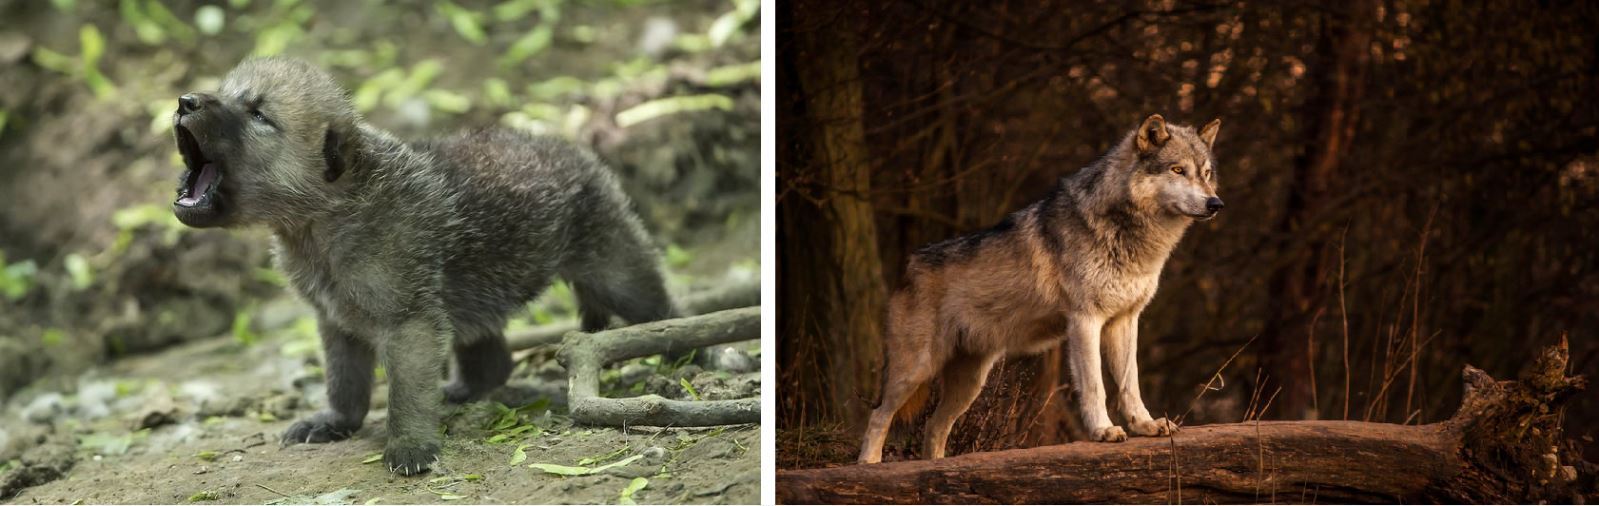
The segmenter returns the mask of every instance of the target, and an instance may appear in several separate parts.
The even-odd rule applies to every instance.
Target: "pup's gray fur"
[[[440,453],[439,401],[464,402],[503,385],[513,366],[502,332],[506,319],[560,276],[572,285],[586,331],[602,329],[614,315],[633,323],[669,318],[678,313],[664,290],[656,249],[610,171],[590,153],[560,140],[495,129],[473,131],[420,143],[405,143],[361,120],[339,85],[324,71],[299,59],[269,58],[244,61],[226,76],[216,94],[193,93],[183,96],[175,120],[178,144],[189,169],[180,183],[175,212],[183,222],[196,227],[265,225],[274,232],[276,261],[300,294],[316,309],[325,353],[329,408],[291,426],[283,435],[284,444],[341,440],[358,431],[367,412],[376,361],[386,364],[390,385],[388,439],[383,458],[392,471],[407,475],[426,471]],[[441,394],[439,385],[451,347],[456,357],[452,378]]]
[[[1063,179],[1052,194],[1012,214],[991,229],[927,246],[911,255],[903,286],[891,296],[885,348],[884,384],[880,404],[870,416],[859,456],[860,463],[880,462],[885,435],[897,412],[914,416],[931,380],[943,378],[942,399],[926,425],[923,455],[942,459],[950,428],[980,392],[992,365],[1001,356],[1042,352],[1065,340],[1083,422],[1094,441],[1125,441],[1127,432],[1110,421],[1101,375],[1101,352],[1109,363],[1121,417],[1135,436],[1169,435],[1176,427],[1164,418],[1153,419],[1143,403],[1137,381],[1136,349],[1137,317],[1155,293],[1161,269],[1173,248],[1193,220],[1213,217],[1223,204],[1216,194],[1211,147],[1221,124],[1216,120],[1199,130],[1168,124],[1158,115],[1152,115],[1100,160]]]

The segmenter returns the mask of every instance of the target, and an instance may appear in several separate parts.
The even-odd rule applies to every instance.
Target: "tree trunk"
[[[1311,388],[1311,318],[1328,284],[1324,269],[1329,257],[1330,238],[1338,235],[1319,217],[1341,178],[1341,163],[1355,132],[1372,34],[1366,23],[1376,13],[1370,0],[1360,0],[1329,8],[1324,17],[1320,53],[1328,53],[1326,63],[1307,70],[1307,74],[1323,76],[1314,93],[1306,102],[1304,118],[1309,118],[1308,143],[1296,160],[1285,214],[1279,228],[1283,237],[1311,239],[1288,245],[1303,252],[1285,254],[1290,260],[1272,275],[1273,313],[1266,329],[1263,360],[1269,384],[1282,387],[1274,402],[1278,416],[1293,419],[1320,418]],[[1275,387],[1261,389],[1271,393]]]
[[[1239,503],[1243,502],[1350,503],[1392,502],[1509,503],[1575,500],[1576,455],[1563,454],[1560,426],[1564,401],[1586,384],[1582,377],[1566,378],[1567,346],[1563,344],[1548,349],[1521,381],[1497,381],[1469,365],[1463,371],[1467,394],[1459,411],[1446,422],[1417,426],[1341,421],[1263,422],[1186,427],[1171,438],[1135,438],[1121,444],[1083,443],[967,455],[946,459],[778,472],[779,503]]]
[[[814,191],[810,202],[796,202],[793,197],[778,205],[784,244],[793,246],[779,263],[782,267],[778,289],[781,305],[799,309],[779,320],[781,340],[803,348],[779,351],[794,360],[785,361],[787,371],[806,371],[810,379],[787,378],[784,385],[801,385],[810,390],[785,400],[785,418],[855,420],[870,406],[861,393],[875,390],[880,357],[884,289],[879,261],[874,211],[870,198],[871,176],[862,122],[862,94],[852,19],[860,18],[859,6],[803,2],[793,8],[799,11],[846,9],[837,16],[808,16],[833,20],[826,27],[790,27],[793,69],[803,110],[798,140],[800,167],[784,178],[807,182]]]

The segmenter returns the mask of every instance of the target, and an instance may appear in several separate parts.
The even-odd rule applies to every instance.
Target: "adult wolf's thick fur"
[[[182,222],[196,227],[265,225],[274,232],[277,262],[300,294],[316,309],[325,352],[329,408],[287,428],[284,444],[344,439],[360,428],[367,412],[376,360],[385,363],[390,383],[388,438],[383,460],[397,473],[414,474],[427,470],[439,455],[439,399],[462,403],[502,385],[513,368],[502,332],[508,316],[560,276],[572,285],[586,331],[605,327],[613,314],[634,323],[672,317],[676,312],[665,291],[655,248],[610,171],[590,153],[560,140],[489,128],[418,143],[405,143],[361,120],[343,91],[326,72],[301,60],[271,58],[246,60],[226,76],[216,94],[193,93],[182,96],[175,118],[176,139],[187,168],[173,209]],[[441,390],[438,382],[452,347],[456,364],[450,383]]]
[[[1127,432],[1113,424],[1107,412],[1105,387],[1101,378],[1101,354],[1108,362],[1122,420],[1133,435],[1165,435],[1176,429],[1168,420],[1151,418],[1138,392],[1136,356],[1137,317],[1154,295],[1161,268],[1191,222],[1212,218],[1223,206],[1216,193],[1211,147],[1221,124],[1217,119],[1199,129],[1167,124],[1161,116],[1153,114],[1101,159],[1063,179],[1049,196],[1009,215],[990,229],[926,246],[912,254],[903,284],[889,300],[882,399],[868,420],[859,462],[879,462],[886,433],[895,415],[936,377],[943,379],[942,399],[927,423],[923,456],[942,459],[950,428],[980,392],[993,363],[1004,355],[1038,353],[1065,341],[1083,423],[1094,441],[1125,441]]]

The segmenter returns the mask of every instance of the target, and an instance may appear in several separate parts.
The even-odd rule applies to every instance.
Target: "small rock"
[[[709,369],[736,373],[750,372],[759,369],[759,363],[746,353],[732,346],[712,347],[702,351],[708,355],[704,362]]]
[[[21,32],[7,31],[0,34],[0,64],[13,64],[19,61],[28,54],[33,42],[30,38]]]
[[[44,424],[49,424],[56,418],[63,414],[66,410],[63,396],[55,392],[49,392],[34,398],[21,412],[22,418],[33,423]]]
[[[638,49],[641,53],[653,57],[657,56],[669,48],[678,35],[679,28],[676,22],[670,18],[659,16],[646,19],[638,41]]]
[[[657,465],[664,464],[669,456],[669,453],[663,447],[654,446],[646,449],[641,453],[643,462],[649,465]]]

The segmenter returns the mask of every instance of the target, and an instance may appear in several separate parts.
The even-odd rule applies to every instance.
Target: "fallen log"
[[[626,359],[700,348],[723,343],[759,339],[760,327],[760,307],[751,307],[722,311],[699,316],[654,322],[593,333],[569,332],[556,356],[569,375],[568,405],[572,419],[580,423],[611,426],[701,426],[758,423],[760,419],[760,400],[756,398],[708,401],[680,401],[653,395],[615,399],[602,397],[598,392],[600,370],[605,364]]]
[[[733,284],[694,293],[684,297],[679,302],[680,309],[686,317],[737,308],[760,305],[760,285],[758,281]],[[576,319],[532,327],[510,332],[506,336],[509,350],[523,350],[542,345],[559,344],[567,333],[579,330],[579,325]]]
[[[1577,455],[1563,455],[1560,425],[1564,402],[1585,385],[1584,377],[1566,377],[1567,346],[1563,343],[1547,349],[1521,381],[1496,381],[1481,370],[1467,365],[1463,373],[1466,391],[1461,408],[1447,421],[1417,426],[1341,421],[1271,421],[1186,427],[1170,438],[1134,438],[1119,444],[1081,442],[1037,448],[968,454],[947,459],[779,471],[776,478],[778,503],[1265,503],[1525,503],[1573,501]]]

